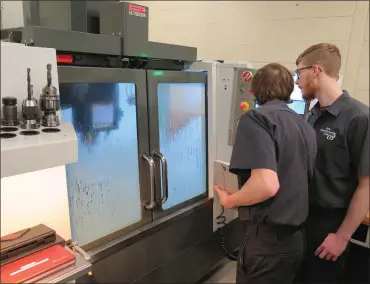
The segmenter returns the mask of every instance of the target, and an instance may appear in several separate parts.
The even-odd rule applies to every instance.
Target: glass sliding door
[[[207,143],[206,98],[206,74],[202,72],[156,71],[148,71],[148,98],[149,108],[150,150],[156,165],[156,194],[157,206],[154,210],[154,220],[180,209],[193,202],[207,196]]]
[[[79,245],[87,247],[96,245],[100,242],[106,242],[108,238],[115,238],[152,221],[151,211],[144,208],[142,204],[148,203],[150,199],[150,188],[149,165],[152,160],[150,156],[148,138],[146,85],[145,70],[132,70],[97,68],[71,67],[58,67],[62,114],[62,118],[74,125],[78,139],[78,162],[66,166],[72,237]]]

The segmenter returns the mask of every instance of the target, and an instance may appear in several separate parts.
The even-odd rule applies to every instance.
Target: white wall
[[[24,22],[23,13],[23,8],[22,1],[7,1],[1,0],[1,28],[3,29],[23,26]]]
[[[363,36],[361,43],[361,49],[360,58],[357,71],[357,76],[354,96],[363,102],[369,104],[369,10],[367,13],[367,19]]]
[[[294,70],[296,57],[306,48],[313,44],[320,42],[328,42],[336,44],[340,48],[342,55],[342,66],[341,73],[344,77],[343,86],[355,97],[365,102],[368,98],[368,57],[369,51],[368,36],[369,32],[366,20],[368,13],[368,2],[361,1],[196,1],[132,1],[150,7],[149,26],[149,39],[155,41],[193,46],[198,47],[198,57],[204,59],[244,60],[252,63],[256,68],[270,62],[279,62]]]

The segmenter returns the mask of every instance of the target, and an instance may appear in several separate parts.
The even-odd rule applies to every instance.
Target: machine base
[[[203,206],[199,210],[195,210],[191,214],[181,217],[174,222],[170,220],[166,221],[169,225],[164,225],[162,229],[137,241],[131,245],[104,258],[98,260],[92,264],[92,272],[96,282],[101,283],[162,283],[166,282],[179,283],[187,282],[192,283],[199,282],[206,278],[212,270],[224,257],[219,245],[219,236],[218,232],[213,232],[212,226],[213,222],[213,206]],[[236,248],[242,236],[241,227],[238,220],[234,220],[224,227],[227,245],[232,248]],[[78,283],[83,283],[93,282],[88,276],[77,280]],[[212,204],[212,200],[208,201]]]

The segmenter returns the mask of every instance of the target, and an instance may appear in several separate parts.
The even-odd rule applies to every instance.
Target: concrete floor
[[[236,277],[236,262],[234,261],[230,261],[225,259],[225,260],[220,263],[214,274],[210,275],[210,277],[203,283],[235,283]]]

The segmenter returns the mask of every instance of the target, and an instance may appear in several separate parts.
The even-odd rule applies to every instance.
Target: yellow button
[[[245,112],[246,111],[249,109],[249,105],[248,102],[244,102],[246,101],[240,103],[240,109]]]

